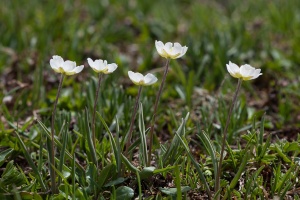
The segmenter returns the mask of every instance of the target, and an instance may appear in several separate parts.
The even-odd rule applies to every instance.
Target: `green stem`
[[[54,125],[55,121],[55,117],[57,105],[58,100],[62,86],[63,81],[64,77],[64,74],[61,74],[60,80],[59,84],[56,98],[54,104],[53,113],[52,111],[51,129],[51,149],[52,155],[50,157],[50,161],[51,165],[49,166],[50,168],[51,188],[52,192],[54,194],[58,193],[55,180],[56,176],[54,168],[55,166],[55,150],[54,143],[55,145],[54,138],[55,132]]]
[[[215,186],[215,193],[217,193],[217,198],[215,199],[219,200],[220,198],[220,192],[218,193],[219,188],[220,190],[220,178],[222,169],[222,165],[224,153],[225,146],[227,134],[227,132],[231,117],[233,109],[235,105],[240,88],[242,83],[242,79],[239,79],[238,82],[237,86],[232,102],[231,106],[230,106],[226,122],[225,127],[223,133],[222,145],[221,150],[220,157],[217,174],[217,178]]]
[[[156,117],[158,105],[158,101],[159,102],[163,87],[164,87],[165,82],[169,67],[170,59],[167,59],[165,67],[165,69],[161,85],[160,86],[158,93],[156,97],[156,101],[155,102],[153,116],[152,123],[150,129],[150,135],[149,146],[148,157],[148,161],[147,165],[150,166],[151,160],[151,156],[153,141],[154,130],[154,126],[156,122]]]
[[[130,144],[131,144],[131,140],[132,136],[133,126],[137,111],[139,101],[142,89],[142,88],[141,84],[139,87],[138,94],[136,98],[134,109],[134,112],[132,114],[130,126],[127,140],[126,145],[125,154],[123,154],[127,157],[128,152]]]
[[[99,94],[101,82],[102,80],[102,73],[99,73],[98,78],[98,82],[96,91],[96,95],[95,97],[93,110],[92,121],[92,136],[94,148],[96,148],[96,141],[95,126],[95,120],[96,108]]]

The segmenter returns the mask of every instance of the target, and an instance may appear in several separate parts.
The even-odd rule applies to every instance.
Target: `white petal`
[[[180,56],[176,58],[178,58],[181,57],[186,54],[186,53],[188,49],[188,47],[184,46],[182,49]]]
[[[106,66],[105,61],[104,61],[100,59],[96,60],[95,61],[94,64],[95,62],[94,68],[99,72],[103,72],[101,71],[106,70]]]
[[[251,76],[252,76],[255,71],[255,70],[256,69],[248,64],[244,64],[246,65],[242,65],[240,68],[240,72],[243,77],[247,78]]]
[[[167,42],[164,47],[164,50],[168,53],[166,54],[173,55],[175,54],[173,52],[172,54],[173,48],[173,44],[171,42]]]
[[[150,85],[155,83],[155,81],[156,83],[158,79],[152,74],[150,73],[148,73],[144,78],[145,85]]]
[[[83,70],[84,66],[82,65],[77,67],[76,66],[73,70],[69,71],[66,71],[65,74],[71,76],[69,75],[73,75],[79,73]]]
[[[83,70],[84,66],[85,65],[80,65],[82,66],[78,66],[72,71],[76,71],[74,72],[79,73]]]
[[[94,68],[94,61],[90,58],[87,59],[89,66],[90,64],[90,67]]]
[[[55,60],[60,63],[63,63],[64,61],[62,57],[57,55],[54,55],[53,58],[53,60]]]
[[[54,55],[52,59],[50,59],[50,65],[54,70],[58,70],[60,66],[61,68],[64,62],[64,59],[63,61],[62,57]]]
[[[162,50],[164,49],[164,45],[161,41],[157,41],[156,39],[155,43],[156,49],[160,55],[164,52]]]
[[[239,73],[240,72],[240,68],[239,68],[237,64],[236,66],[236,64],[231,62],[230,60],[229,63],[227,66],[229,72],[234,73]]]
[[[134,83],[138,85],[140,85],[140,81],[143,81],[144,80],[144,76],[143,75],[139,73],[135,73],[131,71],[128,71],[128,75],[129,77],[133,82]]]
[[[263,74],[259,72],[261,72],[261,69],[256,69],[254,73],[252,79],[251,77],[251,81],[253,79],[255,79],[261,75]]]
[[[179,55],[180,57],[180,55],[182,51],[182,47],[179,43],[175,43],[174,45],[175,46],[171,48],[169,52],[169,53],[173,59],[177,58]]]
[[[107,74],[110,73],[114,72],[117,68],[118,66],[114,63],[110,64],[108,64],[107,67],[108,71],[107,69]]]
[[[238,66],[230,61],[229,60],[229,64],[226,64],[227,69],[231,76],[235,77],[236,78],[241,78],[240,69]]]
[[[65,72],[69,72],[73,70],[76,66],[76,62],[70,61],[68,60],[64,62],[63,66],[62,66]]]

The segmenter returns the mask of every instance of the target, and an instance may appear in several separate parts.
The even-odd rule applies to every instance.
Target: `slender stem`
[[[125,154],[123,155],[127,156],[130,144],[131,144],[131,140],[132,136],[133,126],[137,111],[139,101],[142,89],[142,88],[141,84],[139,87],[138,94],[136,98],[134,109],[134,112],[132,114],[130,126],[127,140],[126,145]]]
[[[229,111],[226,122],[225,127],[223,133],[222,145],[221,150],[219,163],[218,167],[217,178],[216,182],[215,193],[217,193],[220,188],[220,179],[222,168],[222,164],[224,153],[226,139],[227,135],[227,131],[230,121],[233,109],[235,105],[240,88],[242,83],[242,79],[239,79],[238,82],[236,90],[233,98],[232,103],[229,109]],[[218,193],[217,199],[219,200],[220,198],[220,193]]]
[[[160,86],[159,90],[156,97],[156,101],[155,101],[153,117],[152,122],[150,129],[150,135],[149,146],[148,157],[148,161],[147,165],[150,166],[151,158],[151,154],[153,142],[154,128],[154,126],[156,122],[156,117],[158,105],[158,101],[159,102],[163,87],[164,87],[165,82],[169,67],[170,59],[167,59],[165,67],[165,69],[161,85]]]
[[[50,161],[52,166],[50,166],[50,170],[51,184],[51,188],[53,194],[57,193],[57,191],[55,179],[56,176],[54,168],[55,166],[55,151],[54,142],[55,128],[54,130],[55,117],[57,105],[58,100],[62,86],[63,81],[64,77],[64,74],[61,74],[60,80],[59,84],[56,98],[54,103],[54,107],[52,113],[51,130],[51,150],[52,154],[50,158],[51,158]]]
[[[93,109],[92,122],[92,137],[94,148],[96,148],[96,141],[95,126],[95,120],[96,108],[99,94],[101,82],[102,80],[102,73],[99,73],[98,78],[98,82],[96,91],[96,95],[95,97]]]

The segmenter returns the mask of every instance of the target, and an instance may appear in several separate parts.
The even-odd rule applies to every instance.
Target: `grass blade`
[[[121,153],[117,147],[115,140],[112,133],[111,132],[105,121],[102,117],[98,111],[97,113],[104,127],[108,133],[111,143],[114,154],[116,160],[116,164],[117,166],[121,166]],[[117,139],[119,139],[118,137]]]
[[[40,173],[39,172],[33,161],[30,156],[27,150],[25,145],[17,132],[18,131],[15,131],[18,140],[21,145],[23,152],[24,150],[24,155],[29,164],[36,175],[37,176],[37,180],[38,180],[41,186],[43,191],[47,191],[46,185],[44,183]]]
[[[46,134],[47,138],[51,140],[51,134],[47,128],[41,121],[37,120],[37,121]],[[55,146],[61,149],[62,148],[62,144],[60,142],[57,138],[54,138]],[[68,158],[68,159],[73,160],[73,157],[68,150],[65,150],[65,153]],[[77,162],[76,161],[76,166],[82,171],[84,172],[86,170]]]
[[[175,133],[178,137],[181,143],[184,147],[188,155],[188,156],[194,165],[200,177],[201,182],[204,184],[205,188],[210,199],[212,198],[211,192],[209,186],[201,169],[199,165],[193,157],[193,156],[190,151],[189,148],[181,137],[176,131]],[[182,120],[182,122],[183,124],[185,120]]]
[[[146,138],[145,127],[143,113],[143,108],[142,103],[140,103],[139,110],[139,129],[141,141],[140,146],[140,156],[141,162],[143,166],[146,166],[146,164],[148,160],[147,149],[147,142]]]
[[[216,181],[217,176],[218,166],[218,159],[217,161],[215,154],[216,156],[216,151],[212,143],[207,134],[203,131],[202,130],[202,134],[198,134],[199,139],[201,140],[206,150],[209,154],[211,158],[214,170],[214,175]],[[199,126],[198,124],[198,129],[200,133],[200,131]]]
[[[60,172],[62,172],[63,167],[65,158],[65,152],[67,144],[68,138],[68,132],[67,128],[65,129],[66,130],[62,132],[62,142],[63,142],[61,151],[60,152],[60,157],[59,161],[58,170]],[[60,185],[61,181],[61,177],[59,177],[58,180],[58,185]],[[67,127],[68,127],[68,122],[67,125],[66,127]]]
[[[97,158],[95,149],[93,141],[92,133],[89,125],[89,120],[88,111],[86,107],[85,112],[86,116],[85,117],[85,121],[87,130],[86,139],[88,143],[90,155],[94,164],[97,166],[98,166],[97,162]]]

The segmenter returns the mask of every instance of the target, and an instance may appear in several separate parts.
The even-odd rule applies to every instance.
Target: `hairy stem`
[[[154,126],[156,122],[156,117],[158,105],[160,98],[165,82],[169,67],[170,59],[167,59],[165,67],[165,69],[161,85],[160,86],[159,90],[157,94],[155,103],[154,108],[152,123],[150,129],[150,135],[149,146],[148,157],[148,161],[147,165],[150,166],[151,158],[152,147],[153,143],[154,127]]]
[[[55,128],[54,130],[55,117],[57,105],[58,100],[62,86],[63,81],[64,77],[64,74],[61,74],[60,80],[56,97],[54,104],[54,107],[52,112],[51,129],[51,150],[52,154],[50,157],[50,161],[52,166],[50,166],[50,170],[51,186],[52,193],[54,193],[54,194],[58,192],[57,189],[55,180],[56,176],[54,168],[55,166],[55,151],[54,142]]]
[[[133,129],[134,119],[135,121],[138,106],[141,93],[142,90],[142,86],[140,85],[139,87],[138,94],[136,98],[134,109],[133,113],[132,114],[130,126],[127,140],[126,145],[125,154],[123,155],[127,156],[130,144],[131,144],[132,133]]]
[[[96,108],[99,94],[101,82],[102,80],[102,73],[99,73],[98,77],[98,81],[97,85],[96,94],[94,101],[93,111],[92,118],[92,137],[94,148],[96,148],[96,141],[95,126],[95,120]]]
[[[221,150],[220,157],[217,174],[217,177],[215,189],[215,193],[217,193],[220,188],[220,179],[223,159],[225,146],[227,134],[227,131],[230,121],[233,109],[235,105],[240,88],[242,83],[242,79],[238,79],[238,83],[237,86],[232,102],[231,106],[230,106],[226,122],[225,127],[223,133],[222,145]],[[220,198],[220,193],[218,193],[217,200],[221,199]]]

